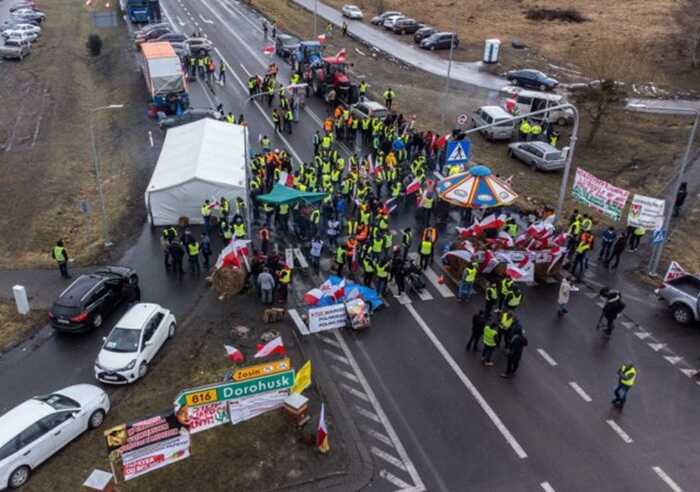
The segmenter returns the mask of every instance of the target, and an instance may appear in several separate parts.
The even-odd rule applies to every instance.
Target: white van
[[[514,121],[509,119],[513,117],[502,108],[498,106],[482,106],[471,115],[471,119],[473,123],[474,127],[478,127],[490,124],[496,123],[496,125],[481,130],[480,132],[487,140],[511,140],[514,129]]]
[[[568,103],[564,95],[542,92],[525,90],[514,88],[510,90],[504,90],[508,97],[505,102],[504,106],[506,111],[512,114],[524,114]],[[531,119],[539,121],[547,120],[562,126],[573,123],[574,113],[571,108],[563,108],[532,117]]]

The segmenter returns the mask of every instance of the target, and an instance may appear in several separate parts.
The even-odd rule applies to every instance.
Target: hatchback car
[[[401,35],[414,33],[422,26],[414,19],[406,18],[402,18],[395,21],[392,27],[392,31]]]
[[[414,37],[414,43],[418,43],[429,36],[438,32],[437,28],[431,27],[421,27],[415,32]]]
[[[206,38],[190,38],[184,42],[190,51],[190,55],[202,55],[208,53],[213,47],[213,43]]]
[[[179,126],[183,124],[194,122],[206,118],[210,118],[218,120],[222,115],[216,110],[209,108],[191,108],[178,115],[172,115],[162,119],[159,124],[159,127],[163,130]]]
[[[56,330],[64,332],[82,332],[101,326],[105,318],[124,302],[140,302],[140,291],[138,277],[134,269],[126,267],[117,267],[113,266],[104,268],[90,274],[82,275],[60,294],[49,312],[50,323]]]
[[[96,385],[80,384],[65,388],[44,396],[37,396],[22,403],[0,417],[0,489],[21,487],[27,482],[32,471],[47,459],[59,451],[71,441],[87,430],[101,426],[110,408],[109,396]]]
[[[296,37],[291,35],[285,34],[277,34],[275,41],[275,51],[278,56],[285,59],[290,59],[291,55],[299,48],[300,44],[300,40]]]
[[[156,304],[148,303],[141,303],[135,305],[120,319],[107,337],[96,359],[94,367],[95,377],[101,382],[113,384],[128,384],[146,375],[150,363],[167,340],[175,335],[176,320],[174,315],[168,310]]]
[[[164,35],[172,32],[169,27],[162,27],[160,28],[154,29],[142,35],[136,36],[135,43],[137,47],[142,43],[152,41]]]
[[[401,12],[395,11],[386,11],[377,16],[376,16],[371,19],[371,23],[375,25],[383,25],[383,24],[387,17],[397,15],[402,16]]]
[[[428,49],[432,51],[438,49],[449,49],[451,45],[455,48],[459,46],[459,40],[456,33],[442,32],[440,33],[435,33],[422,40],[419,44],[420,47],[424,49]]]
[[[5,38],[11,37],[12,33],[16,33],[23,32],[34,34],[38,36],[41,34],[41,28],[37,26],[30,24],[16,24],[14,27],[3,30],[2,35]]]
[[[363,19],[363,14],[360,8],[354,5],[347,4],[342,7],[341,12],[344,17],[354,20],[359,20]]]
[[[368,117],[383,120],[389,113],[388,109],[378,102],[366,100],[355,104],[351,106],[351,112],[354,116],[362,118]]]
[[[511,84],[523,87],[528,87],[539,90],[552,90],[560,83],[555,79],[551,78],[539,70],[525,69],[521,70],[511,70],[505,73],[505,77]]]
[[[6,40],[14,40],[33,43],[39,38],[37,34],[24,31],[6,31],[8,36],[4,36]]]
[[[7,59],[16,59],[23,60],[25,56],[29,55],[31,52],[31,42],[27,40],[9,39],[5,41],[4,45],[0,46],[0,57]]]
[[[46,19],[46,15],[44,13],[30,9],[25,8],[23,9],[19,9],[13,12],[10,16],[17,18],[22,18],[31,19],[41,23]]]
[[[565,152],[545,142],[539,141],[532,141],[530,142],[518,142],[509,144],[508,155],[530,165],[535,169],[545,171],[564,169],[566,158]]]
[[[384,21],[382,25],[385,29],[389,30],[393,29],[394,24],[397,20],[406,18],[403,14],[399,14],[397,15],[388,16]]]
[[[182,43],[187,39],[187,35],[180,33],[170,32],[160,36],[152,41],[160,42],[167,41],[172,43],[173,42]]]

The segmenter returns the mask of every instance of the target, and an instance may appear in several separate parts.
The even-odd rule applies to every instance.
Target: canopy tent
[[[492,175],[491,169],[482,165],[477,165],[472,167],[466,172],[453,175],[439,181],[436,188],[440,199],[458,206],[466,208],[481,208],[503,206],[511,203],[519,196],[514,193],[506,182]]]
[[[145,193],[145,199],[149,221],[156,226],[178,224],[180,217],[187,217],[190,223],[197,224],[203,223],[200,208],[205,199],[216,201],[222,196],[231,201],[239,197],[247,202],[247,178],[246,174],[247,132],[245,127],[205,118],[201,120],[168,130],[157,164]]]
[[[257,197],[257,200],[275,205],[286,204],[294,204],[298,202],[302,202],[315,203],[320,201],[325,197],[325,193],[317,192],[304,192],[276,183],[271,192]]]

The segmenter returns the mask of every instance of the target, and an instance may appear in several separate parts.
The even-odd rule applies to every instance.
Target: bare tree
[[[700,0],[682,0],[674,15],[675,19],[681,30],[680,34],[690,61],[692,68],[698,68],[700,65]]]

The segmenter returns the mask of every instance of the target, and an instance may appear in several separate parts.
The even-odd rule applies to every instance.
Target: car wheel
[[[171,338],[174,336],[176,328],[176,324],[174,323],[172,323],[169,328],[169,332],[168,337]]]
[[[28,481],[31,471],[28,466],[23,466],[16,469],[10,474],[8,482],[9,487],[15,489],[20,487],[24,485]]]
[[[93,323],[92,323],[94,328],[98,328],[102,325],[103,321],[102,315],[98,313],[95,316],[93,319]]]
[[[547,88],[544,84],[540,84],[539,87],[540,91],[546,91],[547,89]]]
[[[90,429],[94,429],[99,427],[103,424],[105,417],[105,412],[100,409],[93,412],[89,418],[88,425]]]
[[[563,126],[567,125],[567,121],[564,117],[560,117],[557,121],[557,123],[559,126]]]
[[[680,304],[675,304],[672,309],[672,315],[675,321],[680,324],[689,324],[692,318],[692,314],[690,310],[687,306]]]
[[[148,363],[145,361],[143,361],[139,367],[139,378],[141,378],[145,376],[147,374],[148,370]]]

